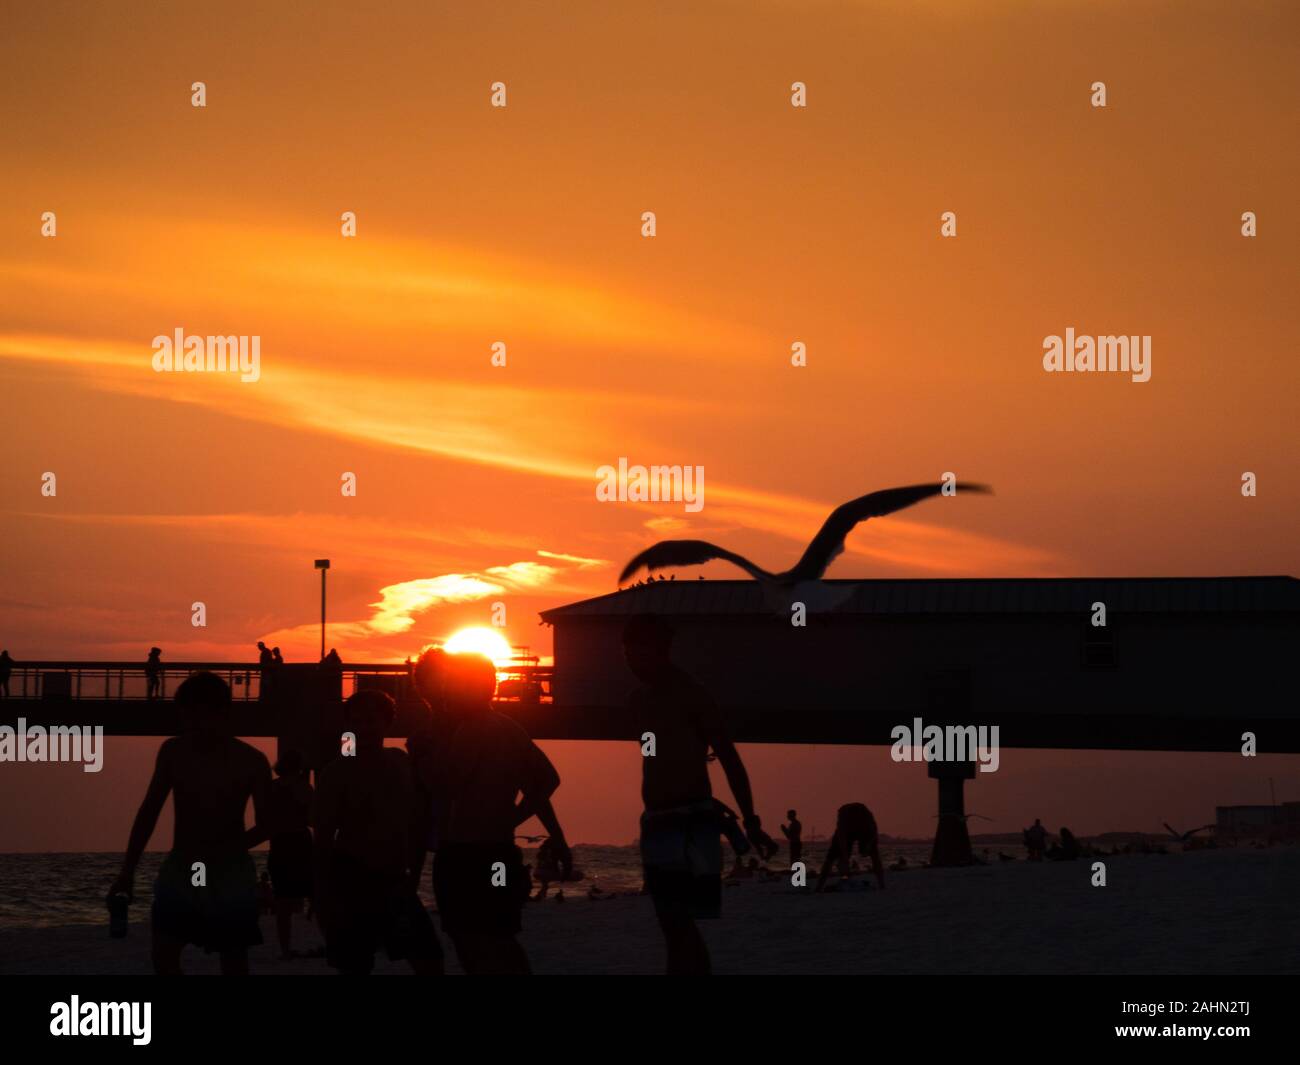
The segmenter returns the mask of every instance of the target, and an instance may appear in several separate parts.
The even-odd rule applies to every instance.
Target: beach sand
[[[719,974],[910,973],[1300,973],[1300,847],[1211,849],[1183,854],[1106,856],[1107,887],[1091,887],[1091,860],[1063,863],[1008,863],[963,869],[919,869],[887,874],[887,889],[811,895],[780,882],[746,881],[724,889],[722,920],[701,922]],[[538,974],[655,974],[662,970],[664,953],[648,897],[590,901],[579,891],[563,901],[528,905],[522,941]],[[149,974],[147,923],[136,923],[125,940],[108,939],[106,924],[0,932],[0,974]],[[276,960],[273,920],[263,918],[264,944],[250,952],[254,974],[330,974],[322,959]],[[216,958],[190,948],[183,959],[187,973],[216,973]],[[298,948],[319,945],[315,927],[300,919],[294,930]],[[410,972],[380,956],[376,973]],[[451,972],[460,972],[445,937]]]

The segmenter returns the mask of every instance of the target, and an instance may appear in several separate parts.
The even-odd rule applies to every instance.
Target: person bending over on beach
[[[884,868],[880,857],[876,822],[869,809],[862,803],[851,803],[840,807],[837,813],[836,827],[830,843],[817,885],[817,891],[823,891],[833,864],[838,863],[841,877],[848,877],[850,870],[850,856],[855,842],[864,858],[869,856],[880,888],[884,889]]]
[[[442,950],[431,919],[420,901],[413,872],[422,844],[418,834],[422,815],[407,753],[383,744],[397,709],[391,697],[378,690],[361,690],[344,701],[343,728],[355,738],[355,744],[320,770],[315,798],[316,910],[326,941],[328,963],[344,975],[367,975],[373,970],[375,951],[384,946],[391,960],[406,960],[417,975],[440,975],[443,970]]]
[[[482,655],[460,654],[444,658],[443,705],[455,728],[439,756],[433,783],[439,810],[438,845],[433,867],[433,884],[442,924],[467,974],[530,974],[529,959],[516,938],[521,930],[521,912],[531,888],[527,870],[514,840],[517,827],[535,815],[546,830],[563,880],[570,874],[573,859],[550,800],[561,780],[547,757],[516,722],[492,709],[497,674],[491,661]]]
[[[776,847],[756,816],[748,774],[711,698],[694,680],[671,663],[672,628],[656,615],[638,615],[628,622],[623,637],[626,662],[640,685],[631,698],[630,710],[636,735],[644,745],[646,733],[653,734],[654,753],[642,757],[642,796],[645,809],[641,819],[640,843],[645,879],[667,947],[668,975],[709,974],[712,962],[695,920],[720,917],[722,860],[719,817],[713,800],[707,762],[711,748],[723,769],[739,810],[745,834],[765,861]]]
[[[231,693],[225,681],[211,672],[199,672],[186,679],[177,689],[174,700],[182,731],[161,745],[152,778],[133,825],[122,869],[109,894],[133,897],[134,874],[169,793],[174,796],[174,841],[157,875],[152,912],[152,963],[158,975],[179,975],[181,950],[190,943],[219,954],[222,974],[248,974],[247,947],[263,942],[258,923],[258,880],[244,823],[245,809],[251,797],[257,821],[265,819],[271,770],[265,755],[231,735]]]

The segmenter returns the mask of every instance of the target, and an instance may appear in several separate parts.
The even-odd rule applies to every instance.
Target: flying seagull
[[[793,568],[779,573],[769,572],[742,556],[702,540],[668,540],[657,543],[638,554],[626,565],[619,578],[620,586],[643,567],[650,572],[663,568],[701,564],[713,560],[724,560],[742,568],[782,601],[797,586],[820,580],[833,560],[843,552],[845,537],[856,525],[870,518],[888,515],[943,492],[942,482],[893,488],[871,493],[841,505],[832,512]],[[961,484],[960,491],[988,493],[992,490],[988,486],[977,484]]]
[[[1203,826],[1181,833],[1180,833],[1166,822],[1163,824],[1173,837],[1175,841],[1185,844],[1196,834],[1203,831],[1216,829],[1218,825],[1212,824]]]

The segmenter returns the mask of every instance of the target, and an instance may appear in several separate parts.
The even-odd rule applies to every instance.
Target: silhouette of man
[[[172,849],[163,861],[155,886],[152,913],[152,960],[156,974],[179,975],[181,950],[189,943],[219,954],[223,975],[247,975],[247,947],[263,942],[258,925],[258,880],[244,823],[245,808],[251,797],[258,822],[266,818],[270,770],[265,755],[231,735],[231,693],[225,681],[211,672],[199,672],[186,679],[176,691],[175,704],[181,724],[180,734],[163,742],[158,752],[154,772],[132,828],[122,870],[109,893],[133,897],[134,875],[169,793],[174,797],[174,836]]]
[[[442,687],[444,708],[455,726],[439,756],[434,784],[439,802],[438,844],[433,867],[433,884],[443,928],[451,939],[467,974],[528,974],[531,970],[527,956],[516,938],[521,930],[521,912],[531,890],[528,873],[514,839],[516,828],[534,815],[543,823],[564,876],[570,871],[573,859],[550,800],[561,780],[549,760],[517,723],[494,710],[491,703],[497,682],[493,662],[478,654],[446,655]]]
[[[444,665],[447,656],[442,649],[430,647],[425,649],[409,670],[417,696],[423,701],[422,710],[408,737],[406,747],[412,763],[416,786],[421,796],[421,813],[419,836],[422,843],[417,872],[422,870],[426,854],[437,850],[437,834],[441,808],[437,793],[438,757],[448,741],[454,725],[444,710],[442,689]]]
[[[1041,823],[1041,819],[1036,819],[1032,827],[1024,831],[1024,841],[1028,854],[1028,861],[1042,861],[1047,843],[1047,833],[1045,827]]]
[[[147,683],[147,699],[151,700],[158,697],[161,692],[162,667],[161,660],[161,648],[154,647],[150,650],[145,667],[145,672]]]
[[[259,673],[260,677],[259,690],[259,699],[264,700],[271,696],[274,685],[274,659],[271,651],[262,641],[258,641],[257,646],[259,653]]]
[[[790,865],[802,860],[802,843],[801,839],[802,827],[801,822],[797,821],[796,811],[792,809],[787,812],[788,824],[781,826],[782,832],[788,842],[790,854]]]
[[[865,858],[869,856],[880,888],[884,888],[884,868],[880,857],[876,822],[869,809],[862,803],[851,803],[840,807],[837,813],[836,827],[830,843],[817,885],[817,892],[823,890],[833,864],[838,863],[841,877],[848,877],[850,870],[850,858],[854,844],[858,846],[860,855]]]
[[[709,695],[671,661],[672,628],[661,617],[640,614],[630,620],[623,635],[626,663],[641,684],[631,698],[630,709],[637,735],[654,734],[655,754],[642,757],[642,795],[645,811],[641,819],[641,849],[645,880],[667,945],[667,972],[671,975],[704,974],[711,972],[711,960],[695,919],[720,917],[722,857],[719,820],[712,794],[707,765],[710,748],[722,767],[739,809],[745,834],[764,860],[776,849],[755,812],[749,779],[742,761]]]
[[[268,865],[274,894],[278,938],[282,958],[291,958],[292,915],[302,910],[304,900],[312,896],[314,871],[312,834],[310,828],[314,795],[301,755],[296,750],[286,749],[273,767],[278,778],[273,782],[269,793],[270,825]]]
[[[9,684],[13,666],[13,661],[7,649],[0,652],[0,690],[3,694],[3,698],[8,698],[10,694]]]
[[[403,750],[385,746],[384,739],[397,711],[392,698],[379,690],[361,690],[344,702],[343,728],[355,738],[355,744],[320,770],[315,800],[317,882],[315,904],[327,945],[327,961],[344,975],[368,975],[373,969],[375,953],[382,945],[392,960],[406,960],[419,976],[443,973],[443,952],[431,920],[418,895],[414,859],[421,846],[417,830],[420,814],[409,758]]]

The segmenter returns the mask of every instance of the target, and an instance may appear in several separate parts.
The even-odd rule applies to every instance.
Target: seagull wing
[[[643,567],[652,572],[657,569],[701,564],[713,560],[725,560],[743,569],[759,580],[770,579],[772,575],[754,564],[744,557],[707,542],[696,540],[670,540],[657,543],[638,554],[626,565],[619,578],[619,584],[623,583]]]
[[[868,494],[840,506],[831,513],[794,568],[783,575],[796,581],[821,579],[830,563],[843,551],[846,535],[858,524],[870,518],[887,515],[910,506],[924,499],[941,494],[943,487],[942,482],[893,488]],[[989,487],[978,484],[960,484],[959,490],[965,492],[990,492]]]

